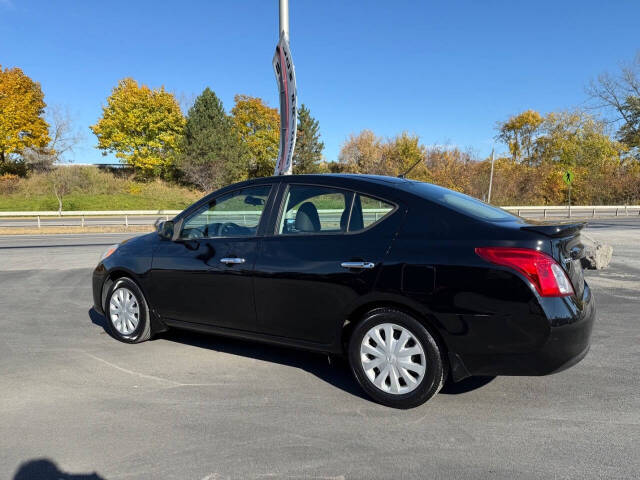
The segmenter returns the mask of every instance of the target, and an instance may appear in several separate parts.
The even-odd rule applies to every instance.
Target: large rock
[[[606,268],[609,264],[611,260],[613,251],[613,246],[599,242],[583,234],[581,235],[585,249],[585,256],[582,260],[582,267],[589,269],[594,269],[598,270]]]

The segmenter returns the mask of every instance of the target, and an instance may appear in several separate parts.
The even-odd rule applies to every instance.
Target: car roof
[[[275,176],[255,178],[248,181],[256,181],[261,180],[265,181],[282,180],[320,180],[330,178],[338,178],[355,180],[372,182],[373,183],[384,183],[391,184],[407,182],[411,182],[412,181],[403,178],[380,175],[364,174],[346,173],[322,173],[318,174],[298,174]]]
[[[405,197],[408,195],[416,198],[425,199],[429,199],[432,193],[437,195],[437,192],[443,190],[444,188],[434,184],[408,179],[401,177],[395,177],[380,175],[345,173],[325,173],[321,174],[303,174],[262,177],[250,179],[224,188],[223,190],[240,187],[275,182],[285,182],[289,183],[294,182],[326,183],[345,188],[357,188],[366,185],[383,187],[388,192],[391,190]]]

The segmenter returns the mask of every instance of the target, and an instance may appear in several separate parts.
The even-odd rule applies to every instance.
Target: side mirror
[[[156,226],[156,230],[159,236],[166,239],[170,240],[173,238],[174,230],[174,223],[171,219],[167,221],[162,221],[158,222]]]

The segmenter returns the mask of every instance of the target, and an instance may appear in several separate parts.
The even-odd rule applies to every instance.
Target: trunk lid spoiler
[[[579,233],[585,226],[587,222],[580,222],[578,223],[559,223],[547,224],[549,223],[531,224],[520,227],[521,230],[530,231],[542,234],[549,237],[554,238],[573,236]]]

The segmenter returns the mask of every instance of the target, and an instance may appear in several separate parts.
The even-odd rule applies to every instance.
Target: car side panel
[[[336,325],[341,325],[358,299],[373,290],[384,259],[403,218],[403,211],[396,212],[368,231],[352,234],[273,236],[263,238],[255,268],[255,293],[259,332],[277,335],[325,344],[338,343]],[[358,261],[372,262],[377,265],[372,269],[349,269],[342,267],[341,262]]]

